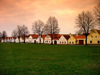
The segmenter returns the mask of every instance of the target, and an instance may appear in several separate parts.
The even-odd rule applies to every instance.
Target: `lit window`
[[[92,41],[89,42],[92,43]]]

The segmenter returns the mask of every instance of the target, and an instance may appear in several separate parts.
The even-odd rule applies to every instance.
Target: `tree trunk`
[[[24,36],[24,44],[25,42],[25,34]]]
[[[52,42],[53,38],[53,35],[51,33],[51,45],[53,45],[53,40]]]
[[[19,44],[20,42],[20,36],[19,38]]]
[[[39,39],[40,41],[40,45],[41,43],[41,33]]]
[[[15,44],[15,40],[14,38],[14,42]]]
[[[87,45],[87,32],[86,35],[86,44],[84,45]]]

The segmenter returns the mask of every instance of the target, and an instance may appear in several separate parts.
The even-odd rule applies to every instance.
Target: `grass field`
[[[100,46],[79,46],[61,45],[56,45],[34,44],[24,44],[4,43],[0,43],[0,75],[100,75]]]

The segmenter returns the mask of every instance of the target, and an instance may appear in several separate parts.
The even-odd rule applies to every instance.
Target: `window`
[[[89,42],[92,43],[92,41]]]
[[[63,43],[63,42],[62,41],[62,43]]]
[[[100,41],[97,42],[100,43]]]
[[[61,42],[60,41],[60,43],[61,43]]]
[[[71,42],[70,43],[71,45]]]
[[[90,37],[93,38],[93,36]]]
[[[94,37],[97,38],[97,36]]]
[[[74,44],[74,42],[71,43]]]
[[[65,41],[65,43],[66,43],[66,42]]]

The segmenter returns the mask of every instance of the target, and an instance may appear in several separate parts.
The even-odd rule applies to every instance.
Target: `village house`
[[[100,44],[100,30],[94,29],[92,29],[90,33],[87,37],[87,44]]]
[[[76,44],[81,45],[85,45],[85,43],[86,37],[83,35],[72,35],[74,36],[70,36],[70,38],[68,40],[68,44]]]
[[[59,39],[59,44],[68,44],[68,39],[71,37],[67,34],[62,35]]]
[[[34,34],[29,34],[28,38],[28,42],[31,43],[38,43],[37,39],[38,37],[38,35]]]
[[[43,43],[50,44],[51,44],[51,39],[52,36],[53,43],[54,44],[60,44],[59,39],[62,35],[63,34],[52,34],[53,35],[51,36],[51,34],[49,34],[45,37],[45,42]]]

